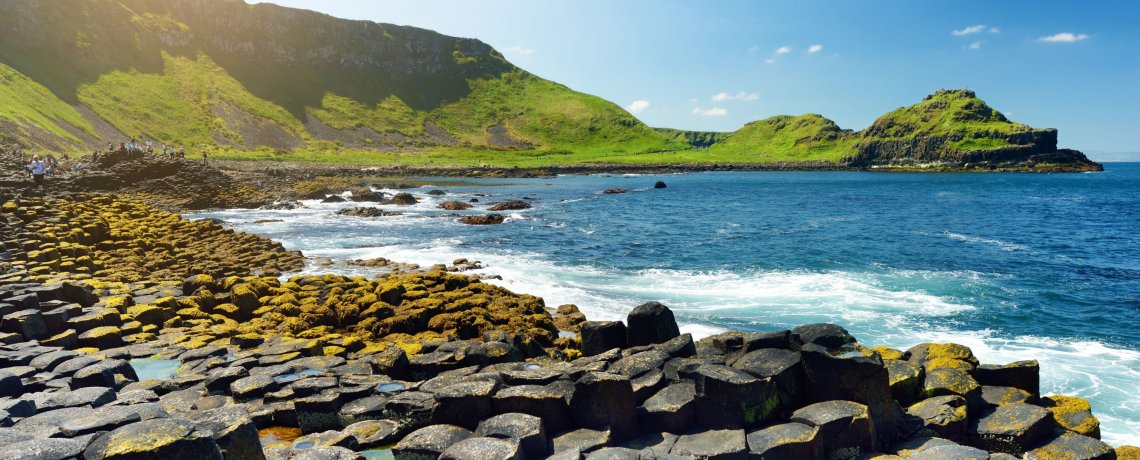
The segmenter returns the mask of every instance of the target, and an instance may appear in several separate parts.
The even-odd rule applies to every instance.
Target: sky
[[[1140,31],[1140,2],[1129,0],[1088,2],[1036,1],[881,1],[613,0],[271,0],[280,5],[315,10],[338,17],[420,27],[453,36],[477,38],[501,51],[511,62],[539,76],[615,102],[651,126],[730,132],[753,120],[781,114],[820,113],[847,129],[863,129],[882,113],[910,104],[941,88],[967,88],[1012,119],[1036,127],[1057,127],[1061,147],[1080,149],[1095,159],[1140,161]]]

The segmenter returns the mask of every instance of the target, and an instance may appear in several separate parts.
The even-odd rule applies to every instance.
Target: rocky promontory
[[[587,321],[573,304],[550,308],[538,299],[439,268],[399,270],[372,279],[331,275],[279,276],[302,266],[302,257],[260,237],[229,231],[210,221],[192,221],[134,202],[98,195],[9,199],[0,210],[4,256],[0,279],[0,453],[15,459],[355,459],[363,454],[401,459],[597,458],[936,459],[1092,459],[1135,458],[1134,448],[1114,449],[1099,440],[1099,424],[1089,404],[1081,398],[1042,394],[1036,361],[984,364],[962,345],[928,343],[901,350],[863,345],[839,325],[813,324],[782,331],[728,332],[697,340],[681,332],[669,307],[653,302],[633,308],[626,321]]]

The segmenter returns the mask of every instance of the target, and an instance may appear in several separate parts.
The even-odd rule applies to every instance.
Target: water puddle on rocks
[[[286,446],[291,445],[293,441],[301,436],[302,432],[299,428],[287,427],[268,427],[258,430],[259,439],[263,448],[278,446]]]
[[[128,362],[134,370],[140,381],[151,379],[158,380],[169,380],[178,369],[181,364],[180,360],[170,359],[146,358],[139,358],[137,359],[132,359]]]
[[[408,388],[403,383],[393,382],[387,383],[382,383],[376,386],[376,391],[380,393],[397,393],[402,391]]]
[[[372,449],[361,451],[360,454],[367,460],[394,460],[394,455],[389,447]]]

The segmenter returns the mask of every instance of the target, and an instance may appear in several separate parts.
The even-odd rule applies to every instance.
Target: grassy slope
[[[300,122],[282,108],[254,96],[207,57],[201,56],[196,60],[164,54],[164,69],[162,74],[115,71],[103,76],[93,83],[81,85],[78,92],[79,101],[124,133],[152,138],[160,142],[194,147],[214,145],[221,139],[240,145],[248,146],[245,139],[229,125],[223,117],[216,116],[215,109],[222,110],[229,104],[238,107],[260,119],[270,121],[299,136],[307,136]]]
[[[43,86],[0,62],[0,119],[9,121],[23,129],[34,126],[67,140],[78,142],[77,138],[63,127],[67,125],[93,135],[95,130],[74,108],[58,98]],[[16,133],[6,133],[11,135]]]
[[[854,153],[853,144],[854,137],[852,133],[840,129],[833,121],[816,114],[808,114],[799,116],[776,116],[750,123],[709,148],[711,154],[730,157],[742,157],[751,162],[812,161],[821,160],[835,162]]]

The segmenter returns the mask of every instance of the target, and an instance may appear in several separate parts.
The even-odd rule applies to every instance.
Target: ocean
[[[336,209],[369,204],[304,202],[307,208],[287,211],[229,210],[192,214],[187,217],[222,219],[228,226],[272,238],[311,257],[332,257],[333,266],[308,265],[306,272],[372,275],[371,269],[346,265],[343,260],[380,257],[427,266],[463,258],[482,261],[487,267],[478,273],[503,276],[494,282],[516,291],[542,296],[549,307],[574,303],[591,319],[623,319],[632,306],[654,299],[672,307],[683,329],[699,337],[730,329],[769,331],[820,321],[843,325],[864,344],[905,348],[923,342],[955,342],[970,346],[982,362],[1001,363],[1033,358],[1042,362],[1042,394],[1073,394],[1090,399],[1106,443],[1140,445],[1140,440],[1140,280],[1140,163],[1109,163],[1105,172],[1082,174],[800,172],[723,172],[664,175],[599,175],[528,179],[428,179],[434,184],[410,190],[421,202],[412,206],[380,206],[403,216],[360,218],[332,215]],[[504,225],[466,226],[435,205],[444,200],[471,200],[479,200],[466,214],[483,213],[487,203],[514,199],[530,201],[532,209],[511,212]],[[612,188],[629,189],[624,194],[602,194]],[[433,188],[447,191],[445,196],[427,195]],[[669,187],[653,189],[659,179]]]

